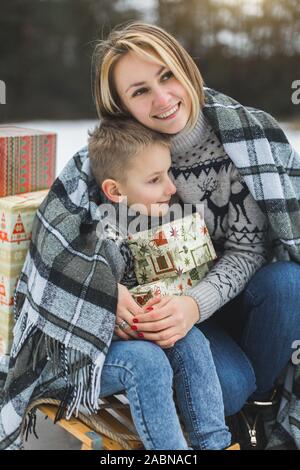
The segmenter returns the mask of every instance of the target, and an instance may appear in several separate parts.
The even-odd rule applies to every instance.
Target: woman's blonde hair
[[[94,98],[98,114],[100,118],[111,116],[124,116],[128,117],[128,113],[122,104],[116,89],[113,72],[117,61],[130,50],[136,53],[169,68],[188,93],[191,99],[191,113],[185,130],[193,128],[198,118],[199,112],[204,102],[203,80],[199,70],[191,57],[173,36],[157,26],[135,21],[118,26],[111,31],[107,39],[98,41],[93,54],[94,90]]]

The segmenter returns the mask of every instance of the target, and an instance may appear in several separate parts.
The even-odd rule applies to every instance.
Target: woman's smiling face
[[[147,127],[162,133],[171,134],[177,133],[184,129],[190,116],[191,110],[191,100],[190,96],[182,84],[177,80],[169,69],[160,65],[156,62],[140,57],[135,53],[130,51],[121,57],[115,66],[114,73],[114,80],[118,94],[124,106],[134,118]]]

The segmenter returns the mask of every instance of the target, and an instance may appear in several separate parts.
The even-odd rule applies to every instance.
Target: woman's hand
[[[123,285],[118,283],[118,301],[116,315],[116,321],[115,334],[119,337],[124,340],[134,339],[138,339],[137,327],[132,321],[135,315],[139,315],[144,313],[144,311],[134,300],[127,287]],[[128,324],[128,328],[125,324],[125,328],[120,328],[119,325],[123,320]],[[133,325],[135,329],[131,329],[131,325]]]
[[[144,308],[145,313],[137,314],[131,320],[137,325],[139,333],[143,333],[145,340],[149,340],[157,344],[163,348],[168,348],[173,346],[179,339],[183,338],[198,320],[200,315],[198,306],[195,300],[189,296],[165,296],[160,299],[156,298],[151,299]]]

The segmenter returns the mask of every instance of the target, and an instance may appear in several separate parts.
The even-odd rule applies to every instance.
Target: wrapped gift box
[[[56,134],[37,130],[27,129],[15,126],[2,126],[0,128],[0,197],[50,188],[53,182],[55,177],[56,147]]]
[[[10,348],[12,339],[13,319],[13,315],[12,311],[14,294],[19,275],[22,269],[28,249],[31,237],[32,227],[34,217],[38,208],[48,193],[48,190],[42,190],[33,192],[0,198],[0,343],[6,354]]]
[[[140,285],[130,289],[132,296],[136,301],[136,302],[142,306],[146,304],[149,299],[157,295],[163,296],[170,295],[184,295],[188,289],[199,282],[205,275],[208,272],[210,263],[206,263],[185,273],[180,276],[176,276],[149,283],[144,285]]]
[[[48,193],[48,189],[34,192],[0,198],[0,293],[0,306],[9,306],[13,305],[13,298],[16,281],[22,268],[30,242],[32,226],[33,221],[36,211]]]
[[[1,355],[1,346],[2,342],[0,337],[0,375],[3,374],[3,376],[7,375],[9,367],[9,361],[10,357],[7,353],[7,355]]]
[[[12,306],[8,308],[3,308],[0,304],[0,360],[3,355],[9,354],[11,349],[13,338],[13,329],[14,323],[13,310]]]
[[[128,237],[128,245],[132,252],[134,259],[134,267],[137,279],[140,284],[144,284],[175,276],[179,276],[216,258],[216,254],[203,218],[196,212],[188,216],[146,231],[136,233]]]

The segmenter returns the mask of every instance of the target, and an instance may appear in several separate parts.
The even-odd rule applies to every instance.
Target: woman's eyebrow
[[[127,93],[130,88],[140,86],[145,84],[146,83],[144,80],[143,82],[139,82],[132,84],[126,89],[125,93]],[[159,76],[166,67],[164,66],[162,66],[155,75],[155,76]]]

